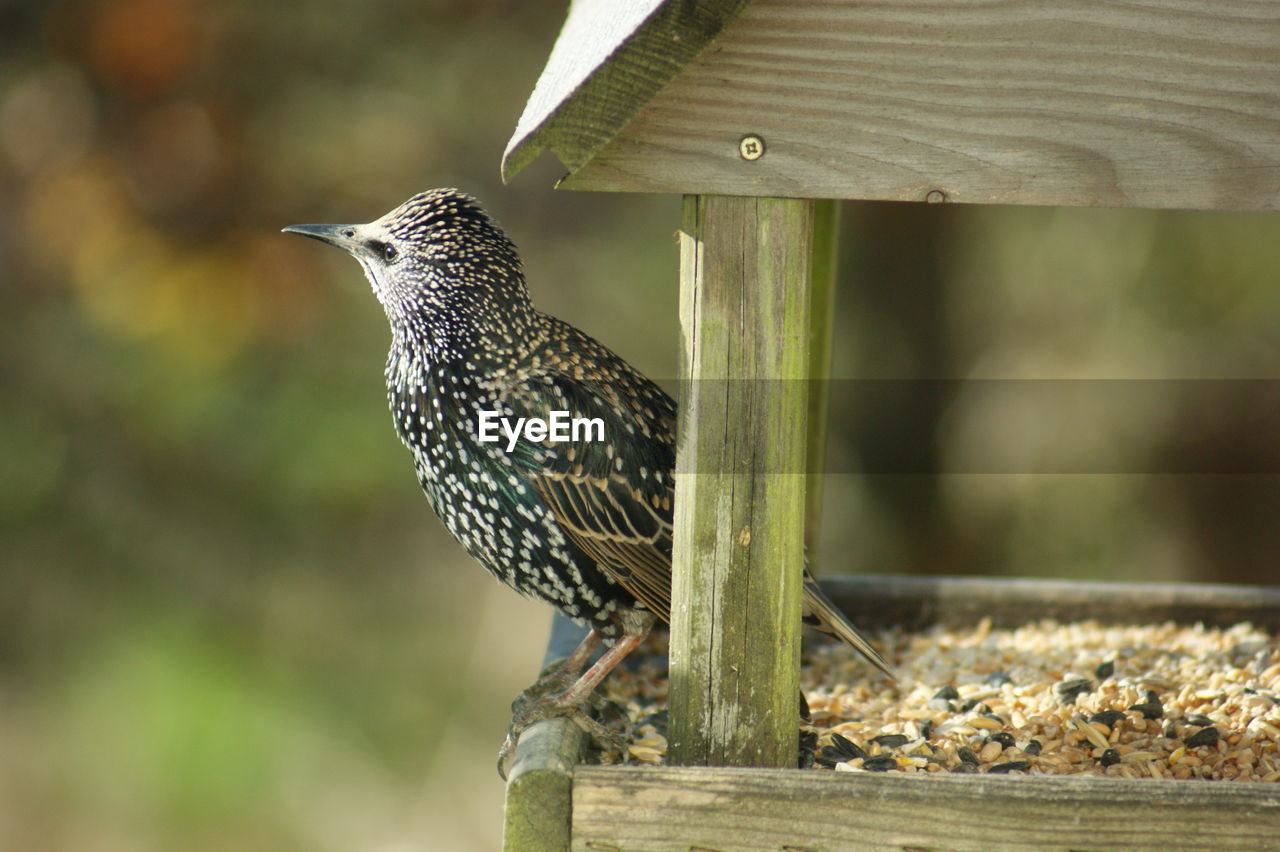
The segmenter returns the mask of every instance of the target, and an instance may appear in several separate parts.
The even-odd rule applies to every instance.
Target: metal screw
[[[749,134],[745,136],[740,140],[738,148],[740,156],[745,160],[750,161],[754,161],[759,159],[765,154],[765,145],[764,141],[761,137]]]
[[[935,189],[928,192],[925,199],[929,203],[940,203],[945,202],[947,198],[944,192]]]

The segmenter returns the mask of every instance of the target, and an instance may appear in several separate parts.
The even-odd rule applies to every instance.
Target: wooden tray
[[[787,850],[811,852],[882,847],[973,850],[1016,849],[1135,849],[1280,850],[1280,784],[1082,777],[869,773],[821,773],[812,771],[701,767],[578,766],[583,736],[565,719],[535,725],[521,740],[507,788],[505,843],[507,850]],[[1140,584],[970,578],[857,577],[823,581],[831,597],[861,626],[968,626],[989,615],[996,626],[1010,627],[1044,618],[1138,624],[1169,620],[1225,627],[1244,621],[1280,634],[1280,588],[1181,584]]]

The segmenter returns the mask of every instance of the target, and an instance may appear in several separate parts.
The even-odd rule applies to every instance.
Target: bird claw
[[[513,703],[513,718],[498,754],[497,771],[503,781],[507,780],[518,742],[526,730],[538,722],[553,718],[566,718],[572,721],[602,749],[625,753],[626,743],[624,738],[587,714],[581,706],[566,706],[559,703],[559,695],[533,697],[540,686],[541,681],[522,692]]]
[[[562,692],[572,683],[573,677],[566,677],[559,671],[558,667],[553,665],[548,667],[532,685],[528,687],[516,696],[511,705],[513,716],[517,716],[522,713],[525,707]]]
[[[594,692],[596,686],[647,634],[656,617],[651,613],[639,610],[626,610],[618,617],[624,633],[584,674],[578,674],[600,641],[599,633],[594,629],[562,665],[549,673],[545,671],[534,684],[519,695],[513,703],[513,718],[503,745],[499,752],[498,773],[505,780],[518,740],[525,730],[538,721],[556,717],[569,718],[603,748],[626,753],[625,741],[585,712],[585,708],[598,709],[606,704],[605,699]]]
[[[511,761],[514,756],[515,749],[519,735],[510,728],[498,753],[497,766],[497,771],[502,781],[507,782]]]

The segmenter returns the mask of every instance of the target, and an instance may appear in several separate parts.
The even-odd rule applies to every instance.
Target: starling
[[[389,402],[398,435],[411,452],[420,484],[438,517],[469,554],[498,579],[522,594],[545,600],[591,631],[571,657],[527,692],[500,757],[499,768],[524,727],[541,718],[565,714],[599,737],[603,732],[581,709],[600,680],[646,636],[656,617],[668,621],[670,608],[676,405],[666,393],[606,347],[569,324],[536,310],[530,301],[516,247],[473,198],[450,188],[422,192],[373,223],[350,225],[298,225],[283,229],[341,247],[360,263],[391,325],[392,341],[385,372]],[[849,643],[887,674],[888,666],[805,572],[803,593],[807,621]],[[511,424],[553,421],[558,411],[575,427],[559,435]],[[585,665],[601,642],[611,647],[589,668]]]

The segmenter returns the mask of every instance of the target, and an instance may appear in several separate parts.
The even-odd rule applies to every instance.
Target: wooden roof
[[[1023,0],[994,4],[940,4],[926,0],[724,0],[576,0],[503,161],[506,180],[545,149],[553,150],[570,171],[561,186],[576,189],[801,197],[1254,210],[1280,210],[1280,3],[1245,0],[1148,0],[1143,4]],[[764,156],[750,161],[739,155],[739,143],[748,135],[764,140]]]
[[[545,149],[553,150],[566,166],[576,170],[616,134],[661,89],[696,57],[750,1],[740,0],[573,0],[568,17],[502,159],[502,176],[506,182]]]

